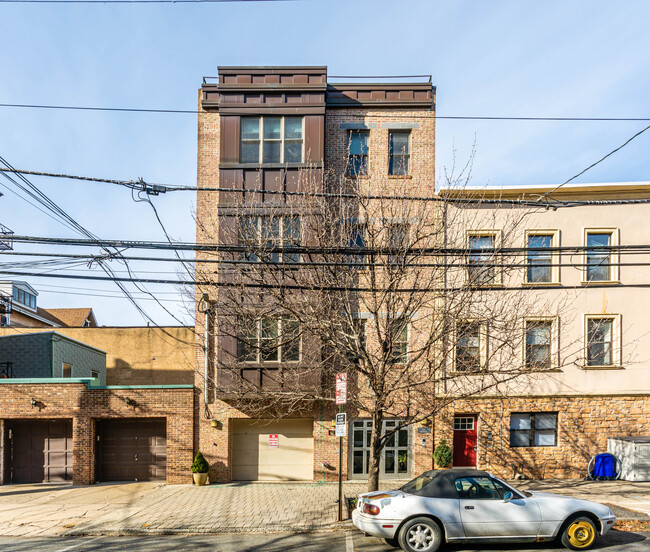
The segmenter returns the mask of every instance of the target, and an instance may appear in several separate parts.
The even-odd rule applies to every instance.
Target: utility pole
[[[339,405],[339,411],[336,415],[335,433],[339,438],[339,454],[338,477],[338,520],[340,523],[343,519],[343,498],[342,475],[343,464],[342,460],[343,452],[343,437],[346,435],[347,425],[346,413],[343,412],[343,406],[347,401],[347,373],[338,373],[336,376],[336,404]]]

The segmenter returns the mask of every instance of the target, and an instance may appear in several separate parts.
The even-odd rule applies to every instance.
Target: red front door
[[[477,426],[476,421],[477,419],[475,415],[459,415],[454,417],[453,461],[453,467],[476,467],[477,463]]]

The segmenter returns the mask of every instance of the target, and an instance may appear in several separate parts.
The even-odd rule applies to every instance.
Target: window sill
[[[511,449],[512,448],[529,448],[527,449],[534,448],[547,448],[560,447],[558,446],[560,445],[557,444],[553,445],[523,445],[517,446],[509,445]]]
[[[598,365],[596,366],[586,365],[581,367],[584,370],[622,370],[625,368],[621,365],[601,365],[603,366]]]
[[[523,286],[528,287],[534,288],[535,287],[562,287],[562,284],[559,282],[528,282],[524,281],[522,284]]]
[[[530,367],[523,366],[521,369],[523,373],[532,374],[558,373],[561,373],[562,371],[560,368],[556,367],[545,369],[544,368],[540,369],[528,368]]]
[[[473,288],[478,290],[482,289],[493,288],[500,288],[504,287],[504,284],[500,282],[494,283],[473,283],[470,281],[466,281],[467,288],[468,287]]]
[[[388,175],[388,179],[411,179],[414,177],[411,175]]]
[[[303,162],[299,163],[240,163],[221,163],[219,167],[221,169],[309,169],[322,168],[323,164],[321,163],[307,163]]]
[[[621,285],[621,280],[601,280],[603,281],[595,280],[590,281],[581,281],[580,284],[585,287],[594,286],[600,286],[604,285],[609,286],[614,286]]]

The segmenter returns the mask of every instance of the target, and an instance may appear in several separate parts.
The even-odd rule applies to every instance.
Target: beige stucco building
[[[438,416],[435,431],[436,442],[445,437],[458,447],[475,448],[474,462],[481,468],[489,468],[508,476],[518,474],[539,477],[586,475],[588,462],[595,453],[606,452],[608,437],[648,435],[650,430],[650,346],[647,321],[650,227],[646,224],[650,194],[650,182],[596,184],[483,189],[441,190],[443,196],[495,200],[523,200],[527,205],[479,204],[448,207],[460,229],[455,246],[468,248],[464,279],[492,264],[480,283],[492,293],[521,298],[527,306],[521,317],[521,366],[537,373],[501,393],[465,401]],[[488,319],[481,321],[469,347],[459,351],[459,355],[480,355],[497,339]],[[490,216],[475,217],[478,210]]]

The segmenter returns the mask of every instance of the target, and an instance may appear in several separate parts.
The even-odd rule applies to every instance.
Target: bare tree
[[[219,393],[251,415],[295,416],[312,410],[316,404],[333,404],[334,374],[347,371],[349,384],[348,411],[372,419],[368,489],[377,490],[381,455],[388,441],[401,429],[429,419],[454,401],[489,393],[510,393],[529,384],[529,380],[557,364],[548,350],[525,342],[522,320],[536,315],[557,316],[567,302],[546,300],[542,294],[509,285],[511,281],[521,282],[523,256],[505,252],[520,245],[523,225],[534,208],[485,200],[476,193],[434,195],[433,184],[408,178],[390,178],[373,191],[374,180],[329,174],[322,179],[304,170],[295,195],[278,194],[262,199],[259,194],[242,194],[217,212],[218,224],[200,230],[225,247],[211,255],[218,265],[197,262],[198,294],[209,293],[216,302],[218,347],[215,361]],[[462,187],[466,174],[449,180],[448,185]],[[386,419],[400,420],[382,433]]]

